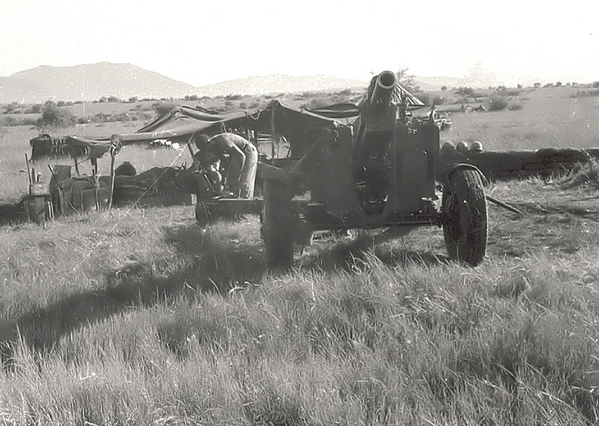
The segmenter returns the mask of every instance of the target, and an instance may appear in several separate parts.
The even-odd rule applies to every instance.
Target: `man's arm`
[[[228,145],[229,150],[228,151],[228,152],[232,159],[234,158],[238,160],[240,164],[240,170],[244,169],[246,158],[246,154],[233,143],[232,143]]]

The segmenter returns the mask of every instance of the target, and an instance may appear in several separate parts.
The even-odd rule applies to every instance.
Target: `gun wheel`
[[[450,175],[444,186],[443,194],[442,209],[445,218],[443,227],[445,243],[450,259],[465,263],[471,266],[475,266],[481,263],[486,253],[487,241],[487,203],[482,179],[480,174],[477,170],[466,168],[458,168]]]
[[[265,245],[267,265],[272,268],[286,268],[291,266],[293,262],[293,235],[292,231],[293,213],[291,207],[291,200],[292,198],[289,187],[273,180],[265,180],[263,186],[264,197],[262,218],[263,224],[262,233]]]

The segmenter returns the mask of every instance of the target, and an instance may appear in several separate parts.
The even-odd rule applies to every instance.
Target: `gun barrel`
[[[375,83],[374,88],[371,99],[371,106],[378,104],[388,105],[391,103],[391,99],[393,91],[396,85],[397,80],[395,74],[390,71],[382,71],[377,78]]]

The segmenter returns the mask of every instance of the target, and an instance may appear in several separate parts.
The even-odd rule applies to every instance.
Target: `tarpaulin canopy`
[[[34,161],[43,158],[53,158],[68,157],[86,159],[94,159],[101,158],[112,146],[110,138],[87,138],[76,136],[68,136],[53,138],[49,134],[44,134],[30,140],[30,144],[32,148],[31,160]]]
[[[242,122],[259,111],[236,111],[221,115],[211,114],[186,106],[182,106],[173,109],[167,114],[153,121],[132,134],[119,134],[113,135],[113,139],[119,140],[124,145],[136,142],[152,141],[158,139],[187,139],[195,134],[208,133],[206,134],[224,132],[228,127],[235,126],[238,122]]]

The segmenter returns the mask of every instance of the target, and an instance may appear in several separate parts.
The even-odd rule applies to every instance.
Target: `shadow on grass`
[[[251,229],[238,231],[240,225],[230,226],[221,223],[220,227],[203,230],[194,223],[187,223],[164,228],[164,242],[175,250],[175,259],[157,260],[151,264],[131,263],[109,273],[104,279],[104,287],[68,294],[47,305],[33,307],[16,318],[0,323],[0,347],[3,365],[10,365],[15,343],[20,341],[41,355],[51,350],[62,337],[82,327],[88,326],[135,307],[147,308],[180,297],[192,299],[203,293],[226,294],[231,288],[261,283],[265,277],[276,275],[278,271],[269,271],[266,265],[263,243],[258,236],[253,223],[244,224]],[[325,271],[350,270],[360,263],[357,259],[367,262],[367,254],[373,242],[366,239],[354,239],[345,241],[326,241],[312,250],[316,254],[300,256],[295,266],[300,269]],[[436,264],[446,261],[433,254],[404,251],[378,252],[373,253],[385,264],[416,262],[428,264]]]
[[[348,271],[353,270],[361,264],[368,263],[372,255],[385,265],[393,267],[398,266],[406,266],[413,263],[425,265],[433,265],[446,264],[451,261],[447,256],[427,251],[411,250],[403,249],[394,244],[386,245],[382,244],[390,242],[404,235],[387,234],[385,232],[372,236],[362,236],[331,241],[325,241],[316,244],[316,248],[312,250],[298,262],[302,268],[314,270],[331,271],[340,269]]]
[[[202,293],[226,293],[230,287],[262,276],[265,270],[264,263],[260,260],[258,244],[227,248],[226,242],[219,242],[218,236],[204,233],[197,225],[191,223],[164,228],[166,244],[175,248],[176,256],[169,259],[157,259],[151,263],[130,263],[107,274],[101,287],[58,296],[55,302],[39,306],[34,306],[17,317],[0,322],[0,351],[3,365],[10,366],[16,342],[22,342],[37,353],[43,354],[51,350],[62,337],[80,328],[88,326],[135,307],[148,307],[181,297],[193,299]]]

